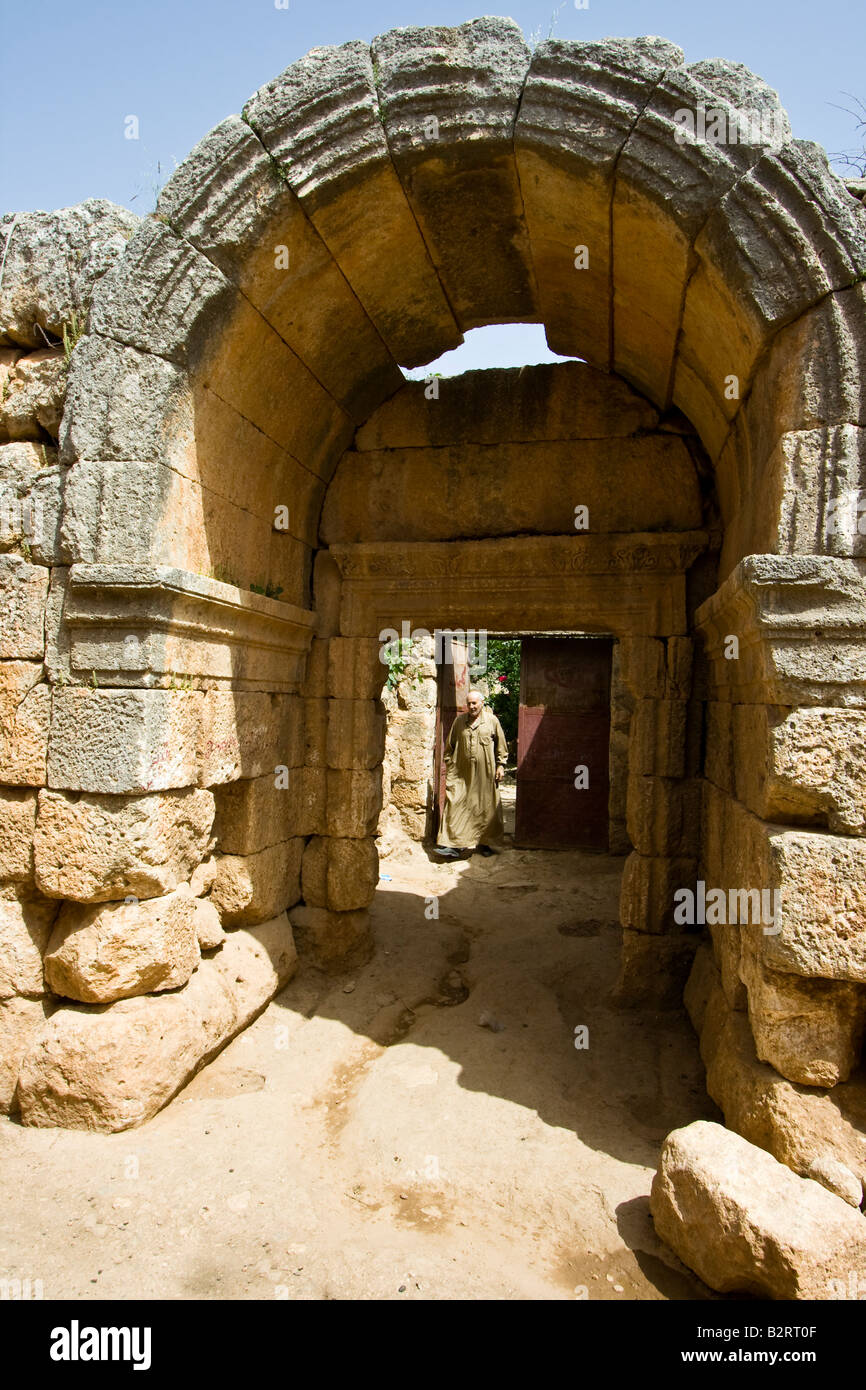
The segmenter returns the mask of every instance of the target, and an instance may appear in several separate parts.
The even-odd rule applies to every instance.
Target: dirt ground
[[[28,1129],[6,1119],[0,1125],[0,1277],[42,1279],[45,1298],[180,1299],[699,1299],[713,1296],[654,1236],[647,1197],[661,1142],[670,1129],[698,1118],[720,1118],[705,1093],[696,1041],[684,1014],[613,1009],[605,1000],[616,971],[621,858],[570,852],[518,851],[442,864],[409,846],[383,860],[373,915],[377,949],[373,961],[350,976],[326,977],[305,966],[265,1012],[146,1127],[116,1136]]]

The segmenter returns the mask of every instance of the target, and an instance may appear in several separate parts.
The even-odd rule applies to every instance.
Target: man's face
[[[473,693],[468,696],[467,701],[467,708],[469,713],[473,718],[478,715],[483,705],[483,701],[480,695]]]

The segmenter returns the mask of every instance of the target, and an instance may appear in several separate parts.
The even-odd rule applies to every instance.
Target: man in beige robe
[[[458,715],[451,728],[445,748],[446,780],[446,802],[435,853],[446,858],[456,858],[462,850],[478,847],[482,854],[491,855],[490,840],[501,841],[503,830],[502,808],[499,787],[507,763],[508,751],[504,731],[493,711],[484,706],[484,697],[477,691],[470,691],[467,700],[467,713]]]

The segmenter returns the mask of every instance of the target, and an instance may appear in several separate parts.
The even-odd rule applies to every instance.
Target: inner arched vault
[[[62,536],[71,564],[59,590],[63,662],[49,666],[51,720],[34,840],[37,890],[63,907],[44,957],[53,1014],[24,1047],[15,1097],[25,1123],[121,1129],[149,1117],[268,1000],[295,968],[292,936],[325,969],[366,957],[377,870],[373,832],[382,794],[381,628],[489,625],[493,630],[606,630],[621,640],[623,674],[635,701],[629,744],[629,856],[623,886],[622,1002],[665,999],[690,966],[686,1000],[701,1035],[710,1091],[732,1126],[802,1173],[824,1151],[866,1177],[866,1139],[845,1118],[866,1017],[866,857],[863,850],[864,603],[859,510],[864,462],[864,215],[815,145],[793,138],[776,94],[738,63],[684,63],[682,50],[658,38],[526,44],[512,21],[486,18],[455,28],[398,29],[373,41],[312,50],[213,130],[175,172],[151,215],[95,290],[86,335],[73,351],[61,445],[68,472]],[[584,362],[443,381],[432,399],[400,371],[431,362],[479,324],[542,321],[551,349]],[[713,923],[675,919],[675,894],[703,883],[726,891],[782,890],[779,932]],[[751,111],[773,142],[684,138],[683,113],[716,112],[729,132]],[[88,937],[138,943],[122,985],[94,982]],[[143,819],[168,846],[160,873],[135,870],[123,818]],[[81,873],[65,850],[72,830],[88,842],[117,826],[117,852]],[[167,829],[191,818],[211,823],[180,862]],[[479,483],[474,504],[456,501],[467,476]],[[159,1063],[144,1064],[155,1029],[163,1039]],[[588,505],[589,529],[574,528],[579,503]]]

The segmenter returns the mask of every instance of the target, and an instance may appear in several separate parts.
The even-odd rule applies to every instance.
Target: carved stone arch
[[[791,883],[788,951],[715,943],[726,1008],[748,1014],[758,1054],[791,1080],[827,1085],[848,1075],[857,1047],[857,1010],[828,1007],[817,1021],[813,1056],[794,1055],[768,994],[795,1013],[803,977],[854,985],[866,980],[860,951],[834,937],[832,886],[825,913],[833,949],[813,951],[804,905],[815,895],[801,841],[846,837],[845,856],[866,879],[850,766],[844,797],[808,770],[804,751],[818,721],[834,749],[866,700],[866,656],[857,497],[863,486],[866,219],[815,145],[793,138],[776,94],[738,63],[685,63],[680,49],[660,38],[527,45],[512,21],[486,18],[456,28],[398,29],[373,41],[312,50],[213,130],[180,166],[122,258],[98,285],[85,337],[73,354],[61,449],[71,467],[63,531],[73,561],[63,611],[72,685],[54,691],[48,782],[57,793],[126,796],[215,788],[223,857],[243,859],[250,890],[221,885],[229,926],[292,908],[302,940],[325,962],[367,950],[364,909],[372,894],[382,673],[375,636],[355,615],[378,612],[373,591],[395,561],[378,537],[320,558],[322,513],[330,481],[361,427],[405,387],[401,368],[430,362],[481,323],[543,322],[551,348],[630,384],[660,419],[675,409],[691,423],[712,466],[723,527],[717,590],[697,612],[685,571],[710,542],[706,516],[679,528],[697,539],[653,613],[633,635],[626,665],[639,704],[633,721],[635,853],[628,862],[623,898],[628,951],[624,979],[636,992],[688,952],[671,922],[672,888],[684,878],[744,872],[730,839],[734,822],[756,878]],[[165,1100],[175,1081],[164,1077],[134,1112],[106,1101],[107,1062],[69,1103],[47,1102],[67,1025],[60,1015],[49,1040],[23,1070],[22,1106],[29,1123],[135,1124]],[[557,540],[540,564],[586,597],[585,574],[637,573],[666,537],[618,534]],[[685,115],[705,112],[732,131],[747,110],[773,126],[775,144],[682,139]],[[705,757],[687,776],[704,800],[703,840],[683,841],[685,748],[704,748],[693,721],[706,719]],[[703,632],[709,660],[692,686],[690,638]],[[290,769],[290,809],[273,796],[274,767]],[[441,562],[426,551],[413,576],[419,582]],[[513,552],[533,575],[535,539]],[[722,649],[733,633],[745,652],[739,666]],[[283,838],[262,844],[276,817]]]

